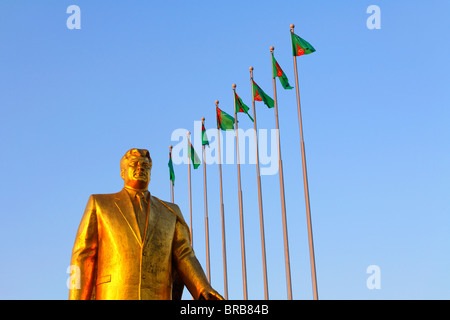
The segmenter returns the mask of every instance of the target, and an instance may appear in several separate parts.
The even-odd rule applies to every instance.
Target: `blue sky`
[[[0,4],[0,146],[2,162],[0,245],[0,299],[67,299],[66,272],[77,227],[90,194],[118,192],[123,186],[118,163],[123,154],[132,147],[149,148],[154,163],[149,191],[162,199],[170,200],[168,153],[172,133],[177,129],[194,130],[194,122],[206,117],[206,128],[215,128],[215,99],[227,113],[233,113],[232,84],[236,82],[238,95],[251,107],[249,67],[254,66],[254,80],[273,97],[269,46],[274,46],[276,57],[293,86],[295,82],[288,25],[294,23],[296,33],[310,42],[318,51],[298,59],[299,75],[319,292],[319,299],[449,299],[450,158],[448,32],[449,1],[274,1],[32,1],[3,0]],[[295,90],[284,90],[277,83],[281,144],[284,171],[293,299],[312,299],[312,294]],[[286,299],[283,237],[278,175],[261,176],[270,299]],[[248,299],[264,299],[259,218],[255,164],[241,165],[243,187]],[[227,243],[228,298],[243,299],[236,164],[222,165]],[[207,165],[212,285],[223,294],[223,280],[218,165]],[[192,172],[194,245],[200,263],[205,267],[203,173],[201,168]],[[175,201],[189,221],[187,165],[176,165]],[[274,129],[274,112],[257,101],[258,129]],[[81,30],[68,30],[66,8],[74,3],[81,8]],[[381,29],[371,31],[366,25],[368,5],[377,4],[381,11]],[[367,288],[367,268],[373,264],[380,268],[381,289]],[[245,129],[253,127],[245,115],[239,115],[239,127]]]

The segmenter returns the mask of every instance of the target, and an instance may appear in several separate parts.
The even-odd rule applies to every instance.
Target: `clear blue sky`
[[[296,33],[310,42],[318,52],[298,58],[300,88],[309,180],[319,293],[320,299],[449,299],[450,269],[450,170],[449,17],[449,1],[145,1],[20,1],[4,0],[0,2],[0,147],[2,166],[0,244],[0,299],[67,299],[66,273],[77,228],[90,194],[118,192],[123,186],[118,163],[123,154],[132,147],[148,148],[154,161],[150,191],[161,199],[170,200],[168,154],[172,131],[182,128],[193,131],[194,122],[205,116],[207,128],[215,128],[215,99],[226,112],[233,113],[232,84],[236,82],[238,95],[251,107],[249,67],[255,67],[255,80],[269,95],[273,95],[269,46],[275,46],[275,55],[291,82],[295,86],[289,27],[294,22]],[[283,90],[278,82],[279,120],[284,171],[293,299],[312,299],[312,294],[295,90]],[[286,299],[283,237],[278,175],[261,176],[270,299]],[[249,299],[264,299],[255,164],[241,166],[243,187],[248,293]],[[223,165],[229,292],[229,299],[243,299],[236,165]],[[207,166],[212,285],[223,294],[222,248],[217,164]],[[205,267],[203,184],[202,168],[192,171],[195,252]],[[176,165],[175,199],[189,221],[187,165]],[[257,102],[257,121],[260,129],[275,129],[274,112]],[[68,30],[66,7],[74,4],[81,8],[81,30]],[[381,8],[381,30],[367,29],[367,6],[374,4]],[[377,264],[381,272],[381,289],[367,289],[368,266]],[[247,130],[253,125],[244,115],[239,115],[240,127]]]

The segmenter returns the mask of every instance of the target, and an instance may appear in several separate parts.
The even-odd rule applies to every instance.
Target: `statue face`
[[[124,168],[122,169],[121,174],[122,178],[124,179],[125,185],[137,189],[147,189],[150,179],[150,174],[151,172],[149,159],[145,157],[140,157],[132,156],[125,164]]]

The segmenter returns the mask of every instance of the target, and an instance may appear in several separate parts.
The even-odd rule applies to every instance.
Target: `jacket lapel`
[[[139,228],[134,211],[133,206],[127,191],[123,189],[123,190],[116,195],[115,200],[115,204],[118,210],[125,220],[130,228],[134,236],[140,245],[142,245],[142,240],[140,234]]]

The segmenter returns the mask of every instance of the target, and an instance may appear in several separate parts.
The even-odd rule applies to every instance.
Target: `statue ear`
[[[125,170],[123,169],[121,169],[121,175],[122,179],[125,179],[124,174],[125,176]]]

